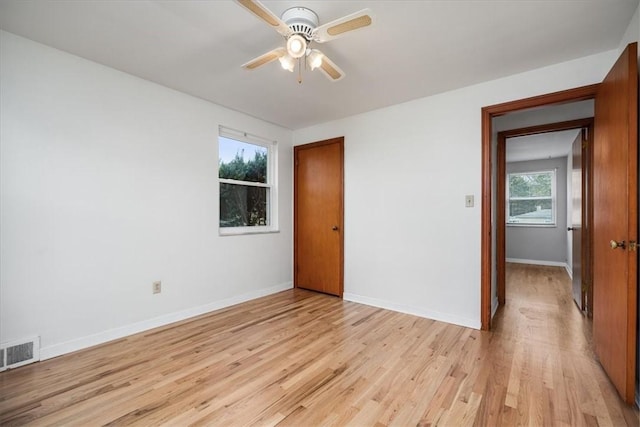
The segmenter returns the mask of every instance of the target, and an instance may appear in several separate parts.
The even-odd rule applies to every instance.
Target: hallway
[[[564,268],[507,263],[506,273],[506,305],[498,310],[493,323],[494,339],[492,352],[496,357],[492,371],[498,377],[488,383],[487,388],[495,388],[494,393],[506,392],[503,406],[494,408],[495,412],[500,412],[499,423],[504,425],[531,424],[558,425],[562,424],[581,425],[638,425],[638,411],[624,405],[595,358],[591,343],[591,321],[580,313],[571,297],[571,281]],[[498,402],[503,399],[489,399],[488,402]]]

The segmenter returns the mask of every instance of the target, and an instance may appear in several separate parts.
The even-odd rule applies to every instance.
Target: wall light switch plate
[[[465,207],[473,207],[474,205],[474,196],[472,195],[466,195],[465,198]]]

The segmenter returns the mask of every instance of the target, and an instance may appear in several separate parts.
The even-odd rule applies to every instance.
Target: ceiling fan
[[[369,26],[373,24],[373,17],[370,9],[365,9],[319,26],[319,19],[316,13],[310,9],[303,7],[295,7],[287,9],[279,18],[257,0],[237,0],[235,1],[273,28],[285,38],[286,45],[272,50],[242,65],[241,66],[249,71],[278,59],[284,69],[293,73],[297,59],[299,66],[298,83],[302,82],[301,75],[302,61],[313,70],[319,68],[327,78],[334,82],[343,78],[345,74],[338,66],[319,50],[310,47],[312,43],[324,43],[340,37],[349,32]]]

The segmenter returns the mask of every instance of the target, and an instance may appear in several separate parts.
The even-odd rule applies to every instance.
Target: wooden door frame
[[[344,136],[295,146],[293,158],[294,164],[294,180],[293,184],[294,196],[293,202],[294,206],[294,248],[293,281],[294,287],[298,289],[298,273],[297,269],[298,261],[298,208],[297,210],[298,202],[298,154],[300,150],[316,148],[322,146],[334,144],[339,144],[340,154],[340,184],[339,219],[338,224],[340,235],[339,261],[340,265],[339,282],[339,297],[343,299],[344,287]]]
[[[515,129],[498,132],[497,137],[497,144],[496,205],[496,259],[497,275],[496,280],[498,301],[499,305],[505,305],[506,285],[506,199],[506,140],[509,138],[541,134],[574,129],[589,129],[589,137],[592,138],[593,121],[593,117],[553,123]],[[583,246],[589,243],[588,241],[583,241]],[[586,212],[590,211],[587,207]]]
[[[508,113],[532,108],[573,102],[585,100],[594,99],[598,88],[599,83],[581,87],[494,105],[483,107],[481,111],[481,148],[482,174],[481,246],[481,330],[489,330],[491,326],[491,296],[492,274],[492,246],[491,223],[492,211],[491,207],[492,191],[492,119]]]
[[[582,307],[587,317],[592,318],[593,312],[593,216],[594,209],[593,200],[593,161],[594,139],[594,123],[592,122],[591,126],[582,129],[582,140],[586,142],[587,146],[582,158],[582,216],[581,220],[582,234],[581,257],[582,255],[582,277],[584,286],[584,278],[587,277],[586,288],[586,293],[582,292]],[[588,231],[586,236],[584,230]],[[585,138],[585,131],[587,134]]]

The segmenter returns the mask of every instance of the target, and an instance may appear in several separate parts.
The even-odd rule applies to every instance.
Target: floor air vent
[[[33,337],[33,338],[2,344],[0,347],[0,371],[17,367],[38,361],[39,359],[39,337]]]

